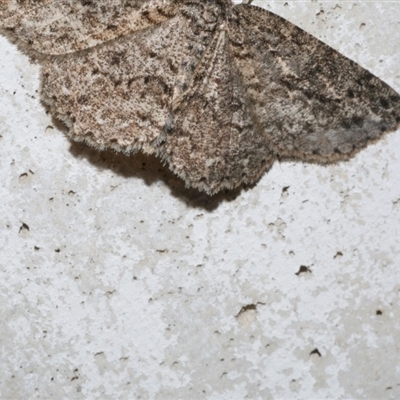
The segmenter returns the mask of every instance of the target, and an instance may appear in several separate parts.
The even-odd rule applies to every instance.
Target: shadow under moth
[[[346,159],[386,132],[395,130],[400,125],[400,96],[390,87],[365,69],[291,23],[272,13],[249,4],[235,4],[227,0],[0,0],[0,30],[42,64],[41,98],[50,108],[52,115],[66,124],[73,140],[86,142],[100,149],[110,148],[127,153],[139,151],[156,154],[188,185],[213,194],[223,189],[254,183],[277,159],[286,158],[311,162],[328,163]]]

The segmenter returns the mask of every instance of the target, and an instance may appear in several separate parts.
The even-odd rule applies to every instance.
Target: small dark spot
[[[313,149],[312,152],[313,155],[319,155],[320,153],[318,149]]]
[[[348,120],[344,120],[341,124],[343,128],[348,129],[352,128],[351,127],[351,122]]]
[[[371,73],[366,70],[365,69],[362,73],[362,78],[367,82],[368,82],[374,78],[374,77]]]
[[[381,99],[380,97],[380,103],[382,107],[386,109],[389,108],[390,105],[388,101],[386,101],[388,100],[382,97]]]
[[[327,97],[324,95],[321,94],[317,95],[317,98],[319,102],[325,104],[327,101]]]
[[[255,304],[248,304],[250,305],[245,305],[247,306],[242,307],[241,312],[247,311],[250,310],[256,310],[257,308]]]
[[[234,317],[238,318],[241,315],[249,311],[256,311],[257,309],[257,305],[255,304],[249,304],[243,307],[242,307],[238,314]]]
[[[171,92],[170,87],[166,84],[161,85],[163,86],[163,90],[164,94],[170,94]]]
[[[30,229],[28,225],[24,223],[23,222],[19,230],[20,233],[24,231],[29,231]]]
[[[150,79],[147,75],[144,79],[144,84],[148,84],[148,83]]]
[[[358,116],[353,116],[351,119],[351,124],[354,125],[361,127],[363,124],[363,118]]]
[[[110,64],[113,65],[119,65],[121,61],[121,59],[120,55],[114,55],[111,60]]]
[[[173,63],[174,62],[170,59],[167,60],[170,70],[174,73],[177,73],[178,71],[178,67]]]
[[[152,50],[149,54],[150,59],[151,58],[155,58],[157,55],[157,53],[153,52]]]
[[[378,309],[377,311],[376,309],[376,315],[381,315],[384,313],[382,311]]]
[[[25,182],[28,178],[29,177],[27,173],[24,173],[19,176],[19,181],[21,182]]]
[[[97,68],[96,68],[92,70],[92,75],[95,75],[99,73],[99,69]]]
[[[78,103],[81,104],[86,104],[88,101],[88,99],[86,95],[81,95],[83,96],[79,96],[77,100]]]
[[[56,249],[55,251],[56,253],[60,253],[60,249]]]
[[[320,358],[321,356],[321,354],[317,348],[314,349],[314,350],[310,352],[310,356],[315,354],[319,356]]]
[[[301,274],[304,273],[312,273],[312,271],[309,267],[302,265],[299,269],[297,273],[294,274],[298,276]]]
[[[347,97],[352,98],[356,97],[355,96],[354,92],[352,91],[354,90],[348,89],[347,92]]]
[[[333,258],[335,258],[333,259],[339,258],[343,256],[343,253],[339,251],[338,251]]]

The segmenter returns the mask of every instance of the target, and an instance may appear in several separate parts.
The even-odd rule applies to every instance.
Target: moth
[[[249,4],[234,4],[228,0],[0,0],[0,29],[42,64],[42,80],[41,95],[55,117],[65,123],[73,140],[85,142],[101,150],[109,148],[126,153],[140,151],[158,156],[189,186],[213,194],[223,189],[253,183],[279,159],[285,158],[324,164],[346,159],[386,132],[395,130],[400,125],[400,96],[393,89],[369,72],[293,24],[272,13]]]

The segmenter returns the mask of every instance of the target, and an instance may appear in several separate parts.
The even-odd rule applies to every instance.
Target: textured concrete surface
[[[2,399],[309,399],[400,399],[400,132],[392,133],[348,162],[326,167],[289,163],[276,164],[254,189],[211,197],[188,190],[154,158],[137,155],[130,158],[110,153],[99,153],[84,145],[71,143],[63,134],[63,128],[49,116],[39,100],[39,68],[1,36],[0,45],[0,393]],[[400,6],[397,2],[288,2],[262,2],[263,6],[294,22],[352,58],[400,91]]]

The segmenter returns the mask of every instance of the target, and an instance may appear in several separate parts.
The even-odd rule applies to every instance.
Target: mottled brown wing
[[[29,44],[32,49],[40,53],[54,55],[65,54],[89,48],[129,33],[155,25],[172,17],[175,9],[171,6],[172,0],[98,0],[94,1],[82,0],[0,0],[0,28],[11,33],[23,42]]]
[[[52,114],[66,123],[70,129],[69,134],[74,140],[85,141],[100,149],[109,147],[127,152],[141,149],[149,153],[154,152],[154,144],[170,122],[170,112],[174,98],[179,98],[209,41],[211,34],[193,32],[192,24],[183,16],[178,16],[145,30],[133,33],[79,53],[56,57],[46,60],[43,68],[42,89],[42,97],[51,107]]]
[[[258,123],[267,137],[272,148],[281,156],[311,161],[328,162],[347,158],[371,140],[377,138],[384,132],[396,129],[400,121],[400,96],[385,83],[355,63],[299,28],[278,16],[257,7],[246,5],[238,5],[233,8],[229,26],[230,48],[244,85],[246,98],[252,105]]]
[[[274,158],[264,135],[260,130],[252,113],[250,105],[246,102],[241,83],[238,79],[238,72],[234,66],[228,43],[226,31],[222,29],[216,32],[213,40],[198,66],[186,92],[179,102],[174,104],[172,125],[166,133],[162,156],[169,164],[171,169],[189,185],[213,194],[224,188],[234,188],[243,183],[254,183],[264,171],[270,167]]]

